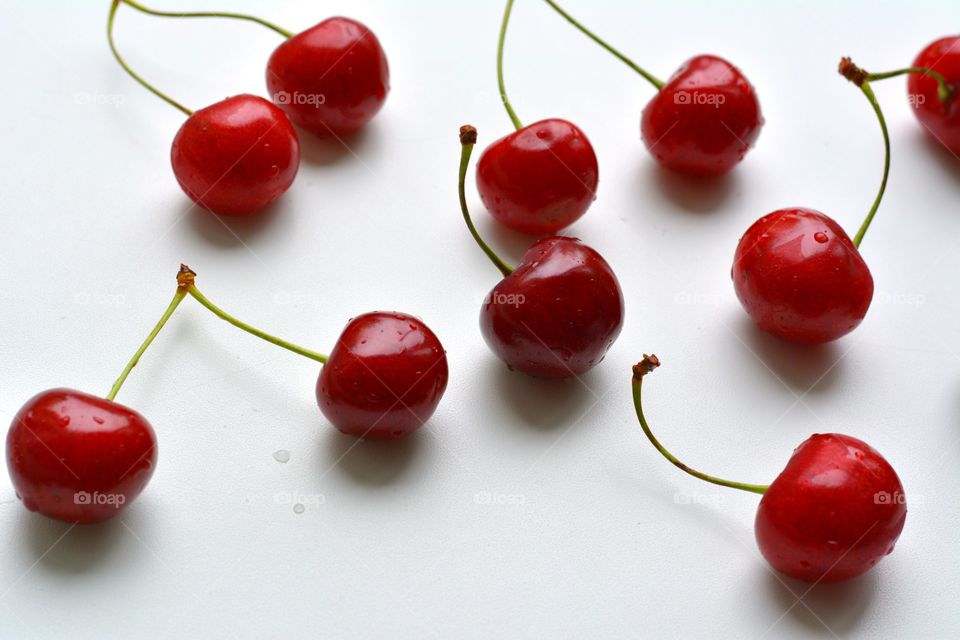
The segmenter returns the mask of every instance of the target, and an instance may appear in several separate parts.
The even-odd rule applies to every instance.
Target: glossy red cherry
[[[81,392],[68,389],[52,389],[36,395],[23,406],[14,418],[7,435],[6,452],[8,469],[17,494],[27,509],[58,520],[85,524],[103,521],[113,517],[128,506],[140,493],[151,478],[157,459],[157,445],[154,431],[145,418],[135,411],[120,404]]]
[[[553,233],[572,224],[586,212],[595,198],[598,181],[598,165],[595,153],[585,134],[571,122],[559,119],[548,119],[531,124],[492,143],[481,155],[477,165],[477,187],[484,204],[493,217],[506,226],[522,233],[540,235]]]
[[[537,242],[528,249],[514,271],[495,286],[481,307],[480,322],[481,332],[490,349],[512,369],[542,378],[567,378],[584,373],[600,363],[622,329],[624,312],[623,296],[617,279],[607,262],[594,250],[573,237],[550,237]]]
[[[803,208],[789,208],[772,212],[755,222],[747,231],[738,244],[731,273],[736,293],[743,307],[761,329],[792,342],[817,344],[835,340],[855,329],[864,318],[872,300],[874,285],[870,270],[846,233],[835,221],[820,212]]]
[[[785,468],[770,485],[747,484],[718,478],[693,469],[672,455],[654,436],[644,416],[642,405],[642,379],[660,365],[659,358],[648,355],[633,368],[633,398],[638,421],[653,446],[670,462],[685,472],[707,482],[763,495],[756,515],[755,530],[758,546],[770,566],[792,577],[810,582],[846,580],[865,573],[892,551],[904,525],[906,514],[905,495],[900,480],[891,465],[876,451],[860,440],[842,434],[815,434],[797,447]]]
[[[739,163],[756,141],[764,122],[754,89],[740,70],[722,58],[710,55],[699,55],[685,62],[649,102],[642,113],[641,132],[644,143],[653,156],[664,166],[679,173],[694,176],[713,176],[726,173]]]
[[[919,73],[910,74],[908,80],[908,93],[916,116],[934,138],[956,155],[960,153],[960,97],[957,90],[960,86],[960,36],[952,36],[939,39],[926,47],[915,59],[913,66],[937,71],[953,89],[948,100],[943,100],[939,92],[939,85],[935,78]]]
[[[892,551],[904,525],[907,511],[903,487],[894,469],[877,451],[858,439],[840,434],[815,434],[797,447],[785,468],[765,492],[758,508],[755,524],[756,539],[763,556],[776,569],[792,577],[809,582],[845,580],[863,574]]]
[[[270,57],[267,67],[267,87],[274,101],[296,125],[320,136],[349,134],[361,128],[374,117],[384,104],[389,88],[389,72],[386,56],[376,36],[364,25],[348,18],[333,17],[290,38],[279,46]]]
[[[448,379],[448,368],[444,349],[437,337],[421,320],[407,314],[392,312],[371,312],[352,319],[341,334],[318,378],[316,389],[317,402],[324,415],[342,432],[358,437],[378,439],[395,439],[405,437],[420,428],[434,412],[445,390]]]
[[[283,194],[291,185],[297,173],[300,159],[299,143],[296,134],[284,113],[268,101],[256,96],[244,94],[232,97],[195,112],[184,123],[174,138],[171,153],[172,166],[178,182],[188,196],[199,205],[219,215],[244,216],[260,211]]]

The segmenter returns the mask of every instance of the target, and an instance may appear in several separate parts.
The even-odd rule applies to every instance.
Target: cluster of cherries
[[[118,504],[76,503],[78,492],[122,495],[124,507],[145,487],[156,463],[156,436],[146,419],[113,400],[129,373],[180,303],[188,295],[235,327],[323,364],[315,392],[321,412],[341,431],[359,437],[402,438],[431,417],[446,387],[448,373],[443,345],[425,324],[409,314],[374,312],[351,319],[328,357],[267,334],[227,314],[198,291],[193,271],[182,265],[173,301],[104,399],[67,388],[43,392],[26,403],[14,420],[7,438],[8,465],[18,494],[29,509],[69,522],[98,522],[117,514]],[[468,210],[465,183],[477,129],[462,126],[458,189],[462,213],[469,232],[503,277],[480,307],[480,329],[489,347],[510,368],[538,378],[567,378],[583,374],[601,362],[623,327],[624,300],[617,278],[601,255],[578,239],[556,234],[582,216],[596,198],[598,161],[586,134],[567,120],[547,119],[523,127],[505,94],[502,56],[513,0],[507,1],[499,38],[497,72],[504,107],[517,130],[489,145],[477,162],[476,183],[483,204],[496,220],[514,230],[539,237],[513,268],[480,237]],[[122,1],[149,14],[192,17],[223,16],[257,21],[287,36],[268,64],[268,86],[279,107],[255,96],[237,96],[193,114],[146,84],[118,59],[138,81],[190,116],[175,139],[172,157],[177,179],[191,198],[214,213],[240,215],[259,210],[286,190],[296,172],[299,145],[289,121],[318,135],[336,135],[359,128],[379,110],[387,91],[387,62],[372,32],[352,21],[336,17],[296,36],[255,17],[218,13],[169,14]],[[838,70],[865,94],[880,124],[885,150],[883,177],[875,200],[853,240],[834,219],[808,208],[779,209],[761,218],[746,231],[736,250],[731,277],[739,300],[760,329],[793,343],[818,344],[836,340],[856,328],[868,312],[874,283],[858,248],[883,198],[890,166],[890,144],[886,123],[870,83],[908,74],[911,102],[921,123],[947,148],[960,155],[960,37],[940,39],[924,49],[910,68],[869,74],[844,57]],[[797,447],[783,472],[769,485],[734,482],[702,473],[677,460],[654,436],[642,412],[642,380],[661,363],[651,354],[633,368],[634,405],[639,423],[654,447],[675,466],[702,480],[763,495],[755,522],[757,543],[770,565],[788,575],[811,582],[844,580],[862,574],[893,550],[907,516],[902,484],[890,464],[865,442],[843,434],[815,434]],[[656,79],[577,21],[551,0],[544,2],[658,89],[641,116],[641,136],[649,151],[667,168],[691,176],[713,176],[732,170],[755,142],[764,123],[754,89],[738,69],[715,55],[690,58],[666,83]],[[325,95],[326,102],[306,109],[289,95]],[[110,26],[119,3],[113,0]]]

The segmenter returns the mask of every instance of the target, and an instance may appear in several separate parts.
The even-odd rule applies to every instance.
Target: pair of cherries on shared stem
[[[256,329],[219,309],[196,288],[194,272],[182,265],[175,296],[161,318],[121,374],[105,399],[73,389],[52,389],[38,394],[24,404],[12,421],[6,440],[7,465],[16,491],[26,508],[54,519],[80,523],[96,523],[115,516],[138,496],[151,478],[157,461],[157,437],[151,425],[139,412],[113,401],[128,375],[187,294],[222,319],[262,339],[323,364],[316,385],[316,400],[323,414],[340,431],[359,438],[398,439],[413,433],[432,416],[444,392],[449,378],[445,352],[436,335],[420,319],[398,312],[372,312],[350,319],[329,356],[306,349]]]
[[[143,86],[188,116],[175,136],[171,151],[171,164],[179,185],[196,204],[214,213],[227,216],[246,216],[259,212],[286,192],[294,180],[300,164],[300,143],[292,123],[322,138],[353,133],[370,121],[383,105],[389,90],[389,72],[386,57],[377,37],[364,25],[343,17],[330,18],[297,35],[261,19],[241,14],[210,12],[176,13],[151,10],[132,0],[113,0],[108,21],[108,39],[114,55],[126,71]],[[148,14],[166,17],[227,17],[257,22],[287,38],[272,54],[267,64],[266,83],[272,102],[251,94],[236,95],[194,112],[147,83],[130,68],[117,51],[112,34],[115,14],[121,2]]]
[[[503,56],[504,42],[513,2],[508,0],[501,27],[497,60],[498,85],[505,108],[517,131],[497,140],[484,150],[477,164],[477,187],[485,206],[495,219],[513,230],[534,235],[552,234],[568,226],[584,215],[595,198],[599,178],[597,157],[587,136],[575,125],[567,120],[551,118],[523,126],[507,99],[503,77]],[[550,6],[581,31],[630,67],[654,86],[658,91],[644,109],[641,120],[642,139],[650,152],[663,166],[682,174],[699,177],[721,175],[732,169],[755,143],[763,123],[760,107],[753,88],[741,72],[726,60],[712,55],[699,55],[684,63],[667,82],[656,79],[586,28],[551,0],[546,0]]]
[[[872,107],[879,122],[884,144],[884,165],[881,183],[873,204],[857,233],[852,240],[835,220],[816,210],[797,207],[777,210],[759,219],[744,234],[737,247],[731,274],[737,296],[745,309],[761,329],[788,341],[805,344],[820,344],[838,339],[854,329],[862,322],[872,301],[874,285],[870,271],[859,251],[860,244],[878,209],[886,188],[890,165],[890,140],[885,119],[871,86],[872,81],[909,73],[925,83],[926,91],[938,94],[930,98],[943,110],[960,110],[960,103],[953,96],[953,89],[942,76],[925,68],[912,68],[889,73],[871,74],[859,68],[848,58],[843,58],[839,67],[840,74],[860,88]]]
[[[796,579],[814,583],[843,581],[864,574],[892,551],[904,525],[907,511],[904,490],[896,472],[882,455],[861,440],[842,434],[814,434],[795,449],[785,468],[770,485],[749,484],[721,479],[693,469],[672,455],[654,436],[644,416],[642,406],[642,386],[644,377],[661,364],[656,355],[649,355],[633,367],[632,386],[636,414],[643,431],[655,448],[668,460],[686,473],[705,481],[762,495],[755,521],[755,536],[762,555],[773,568]]]
[[[481,238],[472,221],[467,205],[465,191],[466,172],[477,135],[475,127],[467,125],[460,128],[461,156],[458,186],[461,209],[466,224],[474,239],[505,277],[490,291],[481,308],[480,325],[482,334],[489,348],[512,369],[540,378],[567,378],[585,373],[601,361],[622,330],[624,303],[618,280],[610,267],[600,254],[576,238],[553,236],[539,240],[525,252],[516,268],[505,263]]]

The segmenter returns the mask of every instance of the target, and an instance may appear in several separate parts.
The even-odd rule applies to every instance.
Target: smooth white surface
[[[789,204],[818,208],[855,231],[875,192],[883,160],[878,126],[863,96],[834,72],[841,54],[877,70],[906,66],[923,46],[960,22],[957,2],[646,2],[566,0],[565,7],[662,78],[696,52],[718,53],[741,67],[758,90],[766,121],[758,145],[729,177],[703,186],[660,171],[639,142],[638,120],[652,88],[535,0],[518,0],[507,46],[507,87],[521,120],[567,117],[589,133],[601,165],[600,197],[571,231],[602,252],[620,277],[627,301],[626,327],[604,363],[580,382],[546,383],[511,374],[488,352],[477,330],[477,309],[499,275],[467,235],[456,204],[457,126],[474,123],[483,146],[510,130],[497,100],[494,60],[501,2],[234,2],[154,1],[159,8],[250,10],[296,31],[337,13],[360,19],[378,34],[390,59],[393,89],[383,112],[348,148],[302,136],[304,161],[294,187],[263,221],[229,226],[189,206],[168,168],[169,143],[183,118],[129,79],[110,57],[103,34],[108,2],[4,2],[0,41],[6,80],[3,113],[0,358],[5,368],[0,407],[8,419],[31,394],[58,385],[104,393],[168,302],[179,261],[190,263],[211,299],[266,330],[326,351],[350,316],[379,307],[416,313],[433,327],[449,351],[449,391],[428,427],[404,443],[357,445],[328,426],[314,405],[315,364],[239,333],[188,299],[117,397],[147,415],[160,435],[160,463],[151,485],[119,521],[76,529],[27,513],[4,478],[0,491],[0,637],[673,637],[954,637],[959,634],[960,354],[957,349],[960,161],[929,142],[909,111],[902,78],[875,86],[890,123],[894,155],[888,195],[862,247],[878,289],[869,317],[853,335],[823,349],[795,349],[754,331],[735,299],[728,273],[737,238],[758,216]],[[896,551],[864,578],[842,585],[809,587],[771,575],[753,543],[754,495],[713,487],[682,474],[653,452],[635,421],[629,393],[629,366],[650,349],[665,363],[648,384],[648,417],[666,445],[695,467],[745,481],[772,481],[796,446],[813,432],[838,431],[864,438],[891,460],[906,487],[911,512]],[[239,91],[264,94],[263,72],[277,35],[255,25],[225,21],[169,21],[120,10],[116,38],[131,65],[177,98],[197,108]],[[493,227],[470,183],[471,204],[482,232],[512,262],[529,241]]]

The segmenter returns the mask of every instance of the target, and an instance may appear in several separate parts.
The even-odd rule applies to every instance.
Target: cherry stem
[[[120,0],[125,4],[146,14],[160,17],[183,18],[204,18],[208,17],[244,20],[259,24],[287,38],[293,37],[294,33],[268,21],[251,15],[229,12],[173,12],[161,11],[148,8],[133,0]]]
[[[144,87],[157,96],[186,115],[189,116],[193,115],[193,111],[165,94],[147,82],[132,69],[125,61],[116,47],[113,35],[113,28],[115,20],[115,16],[121,0],[113,0],[108,17],[107,28],[107,35],[109,46],[114,56],[123,69],[135,80]]]
[[[702,480],[719,485],[759,494],[764,494],[770,485],[749,484],[721,479],[701,472],[691,468],[676,458],[656,439],[647,423],[643,414],[642,403],[642,384],[644,376],[660,366],[660,362],[656,355],[644,355],[644,359],[633,367],[632,389],[636,415],[645,434],[656,449],[669,461],[683,471]]]
[[[501,99],[510,119],[517,130],[522,129],[523,126],[508,99],[503,76],[503,55],[505,38],[514,0],[507,0],[499,35],[497,54],[497,74],[499,90]]]
[[[885,153],[883,175],[877,195],[867,215],[853,239],[853,245],[859,249],[861,242],[871,223],[878,209],[887,185],[891,160],[890,141],[887,125],[880,106],[869,82],[870,74],[854,64],[850,58],[846,57],[841,60],[838,70],[840,74],[859,87],[870,103],[877,117],[882,133]]]
[[[182,272],[178,277],[178,285],[176,293],[165,311],[157,323],[131,359],[113,385],[106,397],[107,400],[113,401],[132,370],[138,363],[141,357],[162,329],[187,294],[187,288],[182,282]]]
[[[460,128],[461,154],[459,173],[458,188],[460,204],[464,220],[471,234],[478,245],[505,277],[513,272],[514,268],[503,261],[489,246],[482,238],[475,227],[468,209],[465,193],[465,180],[470,158],[477,139],[477,129],[470,125],[465,125]]]
[[[262,331],[238,319],[222,310],[202,294],[192,281],[186,288],[186,292],[215,315],[234,326],[243,330],[268,342],[323,364],[327,362],[328,356],[297,345]]]
[[[935,79],[938,84],[938,97],[943,102],[949,101],[953,96],[956,88],[948,82],[944,76],[938,72],[932,69],[921,67],[909,67],[901,69],[887,72],[871,73],[867,73],[866,80],[871,81],[877,81],[908,74],[918,73]]]
[[[620,60],[655,87],[658,90],[662,89],[665,83],[643,69],[638,65],[619,51],[584,26],[558,5],[552,0],[546,0],[544,1],[571,24],[606,50]]]

